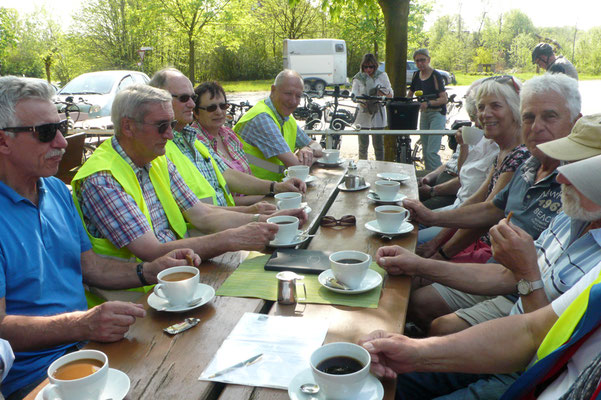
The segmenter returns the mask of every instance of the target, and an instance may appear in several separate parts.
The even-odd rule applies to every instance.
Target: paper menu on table
[[[245,313],[218,350],[213,358],[198,379],[245,385],[286,389],[293,378],[301,371],[308,368],[310,354],[323,344],[329,326],[326,322],[296,317],[274,316],[252,313]],[[264,354],[259,361],[249,366],[238,368],[225,374],[209,379],[212,374],[216,373],[261,353]]]

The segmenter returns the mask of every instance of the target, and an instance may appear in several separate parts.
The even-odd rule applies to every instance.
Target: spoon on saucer
[[[326,285],[337,289],[347,290],[351,290],[350,289],[348,286],[334,278],[334,277],[331,276],[326,278]]]
[[[319,385],[312,383],[305,383],[300,386],[300,390],[302,393],[309,394],[316,394],[318,393],[320,389]],[[316,397],[312,397],[308,400],[317,400],[317,398]]]
[[[188,303],[185,307],[192,307],[202,302],[203,298],[201,297]],[[171,308],[171,306],[167,305],[157,310],[160,311],[164,311],[170,308]]]

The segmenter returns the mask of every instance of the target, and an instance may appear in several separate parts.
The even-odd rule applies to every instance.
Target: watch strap
[[[143,274],[143,266],[144,262],[140,262],[136,267],[136,272],[140,281],[144,287],[150,285],[146,280]]]

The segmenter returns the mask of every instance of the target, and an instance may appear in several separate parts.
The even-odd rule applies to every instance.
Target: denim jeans
[[[438,153],[440,149],[442,139],[442,135],[420,135],[422,147],[423,156],[426,170],[434,170],[441,165],[441,159]],[[440,130],[445,128],[446,116],[435,110],[428,110],[421,112],[419,130]]]

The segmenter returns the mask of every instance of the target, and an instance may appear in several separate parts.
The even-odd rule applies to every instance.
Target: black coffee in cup
[[[356,359],[351,357],[345,356],[335,356],[326,359],[320,362],[316,367],[318,370],[328,374],[339,375],[351,374],[360,370],[364,367],[362,363]]]
[[[358,264],[364,262],[364,260],[361,260],[348,258],[347,259],[343,259],[337,260],[335,262],[343,264]]]

